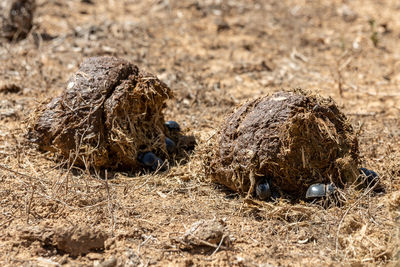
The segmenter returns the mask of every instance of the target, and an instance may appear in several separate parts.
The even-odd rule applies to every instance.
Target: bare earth
[[[0,42],[0,266],[133,266],[140,265],[177,266],[208,265],[229,266],[326,266],[399,265],[400,181],[400,4],[394,0],[314,1],[294,0],[189,0],[185,1],[151,0],[46,1],[40,0],[37,5],[33,29],[26,39],[16,43]],[[299,87],[333,97],[358,132],[363,165],[379,173],[385,193],[373,193],[368,189],[352,192],[344,205],[327,209],[310,203],[264,202],[246,199],[209,182],[204,174],[203,153],[223,120],[239,103],[280,90]],[[70,168],[65,163],[56,161],[53,154],[39,152],[25,138],[29,119],[40,102],[59,95],[84,58],[101,55],[111,55],[123,58],[156,75],[173,89],[176,98],[169,101],[165,116],[180,123],[185,132],[196,137],[198,145],[187,162],[179,162],[166,173],[143,173],[108,172],[106,181],[83,170]]]

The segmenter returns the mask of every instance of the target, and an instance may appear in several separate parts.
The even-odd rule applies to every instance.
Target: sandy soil
[[[138,0],[56,1],[38,0],[33,29],[26,39],[16,43],[0,42],[0,266],[118,266],[155,265],[162,266],[227,265],[244,266],[399,265],[400,181],[400,45],[400,4],[394,0],[377,1],[369,0],[340,1],[270,0],[206,0],[198,1]],[[286,88],[298,87],[318,92],[335,100],[358,132],[363,165],[379,173],[385,192],[373,193],[367,189],[352,193],[343,206],[326,209],[309,203],[289,203],[282,199],[274,203],[248,200],[209,182],[204,175],[202,159],[203,150],[225,116],[242,102]],[[198,145],[187,162],[179,162],[166,173],[147,173],[109,172],[105,181],[83,170],[70,168],[51,154],[38,152],[25,138],[28,122],[39,102],[59,95],[84,58],[99,55],[112,55],[124,58],[155,74],[172,88],[176,97],[168,103],[165,117],[179,122],[184,130],[196,137]]]

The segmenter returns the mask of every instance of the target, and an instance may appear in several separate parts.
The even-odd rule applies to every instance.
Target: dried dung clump
[[[222,245],[226,246],[229,245],[229,238],[225,220],[215,220],[201,220],[194,223],[186,232],[180,239],[179,242],[182,246],[180,247],[185,250],[193,250],[197,248],[213,249],[214,250]]]
[[[45,227],[28,227],[19,229],[19,238],[26,241],[28,244],[37,241],[44,247],[54,247],[73,256],[77,256],[86,254],[92,251],[104,250],[104,244],[108,237],[108,235],[102,230],[85,226],[72,226],[68,227],[59,227],[55,228]]]
[[[111,57],[93,57],[84,61],[77,72],[72,76],[64,93],[39,107],[33,123],[29,131],[28,138],[37,143],[42,150],[56,152],[73,161],[75,165],[82,166],[137,169],[141,166],[137,156],[142,152],[151,151],[163,158],[168,158],[165,140],[169,133],[164,121],[162,112],[166,105],[165,101],[173,96],[172,91],[154,75],[142,71],[136,66],[122,59]],[[168,136],[178,144],[177,136]]]
[[[358,166],[359,156],[357,139],[351,126],[344,115],[332,100],[309,94],[300,90],[279,92],[270,96],[262,97],[246,103],[239,107],[235,112],[228,116],[221,129],[214,146],[206,157],[206,173],[212,180],[240,193],[252,193],[257,182],[266,179],[271,183],[272,188],[294,197],[304,197],[306,190],[311,184],[332,182],[339,186],[356,179],[358,175]]]
[[[54,241],[58,249],[66,252],[73,256],[76,256],[87,253],[94,250],[104,250],[104,244],[108,237],[108,235],[102,231],[97,229],[91,229],[87,227],[77,227],[73,227],[65,228],[59,228],[55,230],[55,234]]]
[[[25,38],[31,29],[33,24],[33,17],[35,9],[35,0],[2,0],[0,3],[0,37],[10,40],[19,40]]]

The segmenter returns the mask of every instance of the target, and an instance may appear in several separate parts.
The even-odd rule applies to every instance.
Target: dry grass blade
[[[399,266],[400,147],[399,94],[400,77],[398,1],[353,0],[349,1],[252,0],[218,1],[89,0],[61,1],[36,0],[32,30],[22,39],[16,40],[22,29],[4,29],[1,18],[19,14],[16,8],[12,15],[2,9],[3,4],[28,0],[0,0],[0,37],[7,33],[10,39],[0,41],[0,266],[64,265],[69,266],[322,266]],[[252,192],[246,197],[252,182],[243,173],[259,165],[282,174],[282,189],[300,172],[302,181],[311,182],[308,177],[321,177],[318,181],[335,182],[335,174],[325,172],[335,166],[346,170],[346,161],[334,161],[344,150],[330,149],[346,140],[337,136],[345,132],[330,122],[336,111],[328,102],[310,107],[287,128],[301,138],[290,138],[254,131],[261,138],[255,145],[282,143],[281,159],[295,155],[292,165],[267,164],[271,152],[243,146],[250,143],[248,138],[237,144],[237,150],[226,154],[226,173],[237,180],[234,190],[244,184],[241,195],[211,181],[210,171],[204,172],[216,159],[224,118],[239,105],[277,92],[296,87],[309,89],[312,94],[335,100],[336,106],[347,118],[342,125],[357,125],[354,135],[358,141],[359,154],[357,168],[367,168],[380,174],[380,185],[365,195],[369,189],[342,188],[330,199],[311,202],[290,198],[280,191],[282,198],[267,202],[256,199]],[[46,112],[55,113],[53,123],[65,118],[64,123],[47,127],[55,134],[41,140],[54,150],[43,152],[27,137],[29,117],[33,123],[49,104],[49,98],[64,97]],[[169,154],[165,145],[166,135],[179,146],[187,146],[188,140],[172,133],[164,125],[164,119],[178,122],[184,135],[193,134],[198,142],[194,152],[179,151],[178,155]],[[182,240],[186,225],[223,218],[227,226],[213,238],[192,233]],[[80,68],[81,63],[93,56],[120,58],[139,68],[138,76],[134,70],[125,72],[124,63],[111,69]],[[170,170],[153,172],[130,167],[139,159],[138,153],[149,151],[170,164]],[[242,116],[240,125],[226,138],[233,138],[249,126]],[[277,122],[273,115],[270,120],[260,120],[254,129]],[[305,174],[303,170],[320,164],[321,171]],[[235,164],[239,156],[247,157],[252,164]],[[255,183],[263,176],[263,171],[253,171]],[[15,24],[29,22],[29,11]],[[49,230],[60,229],[58,239],[54,239]],[[326,166],[317,158],[329,153]],[[64,154],[56,148],[70,143]],[[251,152],[265,155],[265,162]],[[259,114],[260,118],[269,113],[267,109]],[[146,74],[141,70],[148,70],[158,76]]]
[[[348,208],[347,208],[342,217],[338,225],[336,233],[335,246],[336,255],[338,253],[339,243],[338,241],[339,237],[340,230],[343,222],[348,213],[361,202],[361,200],[373,191],[373,189],[379,184],[375,183],[374,185],[369,188]]]

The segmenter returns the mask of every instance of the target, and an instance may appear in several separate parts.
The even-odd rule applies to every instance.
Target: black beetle
[[[256,194],[258,198],[262,200],[266,200],[270,198],[271,196],[271,191],[269,183],[266,181],[261,181],[261,182],[257,184],[256,189]]]
[[[164,163],[163,160],[157,157],[156,158],[156,159],[154,163],[151,167],[152,170],[155,171],[159,169],[162,171],[166,170],[165,169]]]
[[[146,152],[144,153],[139,155],[138,160],[143,164],[148,167],[152,167],[155,163],[157,159],[157,156],[152,152]]]
[[[171,154],[175,152],[176,148],[176,145],[174,141],[167,137],[165,139],[166,148],[168,152],[169,153]]]
[[[378,182],[379,176],[377,173],[371,170],[364,168],[360,168],[360,173],[365,176],[367,180],[365,181],[369,184],[371,184],[373,185]]]
[[[175,121],[171,121],[173,120],[165,122],[165,125],[169,130],[174,131],[180,131],[180,125]]]
[[[323,184],[312,184],[307,190],[306,194],[306,198],[314,198],[325,197],[330,195],[336,191],[336,189],[334,185],[332,184],[327,184],[329,185]]]

